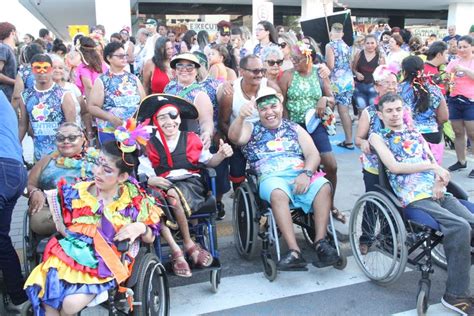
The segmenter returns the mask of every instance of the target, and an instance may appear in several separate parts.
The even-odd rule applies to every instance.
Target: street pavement
[[[171,315],[361,315],[416,315],[416,297],[420,272],[408,267],[399,280],[393,284],[383,287],[369,281],[358,267],[352,255],[347,238],[347,225],[335,224],[342,241],[342,251],[348,258],[348,266],[342,271],[331,268],[316,269],[310,263],[308,272],[279,272],[275,282],[270,282],[262,275],[263,268],[259,256],[249,261],[240,258],[235,249],[232,233],[232,201],[230,191],[224,198],[227,215],[224,220],[218,222],[218,228],[220,259],[222,266],[222,278],[218,293],[212,293],[209,278],[209,273],[195,272],[192,278],[186,279],[170,276]],[[331,138],[338,165],[338,181],[335,204],[349,216],[352,208],[356,201],[364,192],[364,187],[359,159],[360,151],[343,149],[336,146],[343,138],[340,126],[337,135]],[[432,282],[428,315],[448,315],[452,314],[440,304],[447,272],[435,266],[435,273],[431,276]],[[12,221],[11,237],[21,257],[22,250],[22,222],[27,203],[26,198],[21,198],[18,202]],[[471,199],[474,199],[474,180],[466,177],[474,164],[474,158],[470,156],[467,170],[451,174],[453,179],[467,191]],[[314,258],[314,253],[305,242],[300,229],[296,228],[298,242],[307,261],[311,262]],[[101,306],[82,311],[82,316],[105,315],[105,311]],[[447,150],[442,166],[446,167],[457,161],[454,151]],[[25,145],[26,151],[32,147],[27,141]],[[31,158],[30,153],[25,152],[26,159]],[[282,252],[286,251],[286,246],[282,244]]]

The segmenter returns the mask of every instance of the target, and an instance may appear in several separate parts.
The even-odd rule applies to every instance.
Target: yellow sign
[[[71,38],[72,39],[78,33],[83,33],[81,34],[88,35],[89,33],[89,26],[87,25],[69,25],[68,27],[68,31]]]

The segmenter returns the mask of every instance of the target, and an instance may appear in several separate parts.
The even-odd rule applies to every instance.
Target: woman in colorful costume
[[[119,127],[115,133],[117,141],[105,143],[93,169],[94,181],[78,183],[72,186],[61,181],[58,185],[57,201],[55,196],[48,198],[58,231],[63,235],[52,238],[47,244],[42,263],[33,270],[26,282],[25,288],[36,315],[72,315],[83,309],[86,305],[98,303],[107,295],[107,291],[118,286],[129,277],[134,259],[138,252],[138,238],[147,243],[152,243],[159,232],[159,221],[163,211],[155,205],[153,198],[149,197],[130,176],[138,163],[138,143],[145,144],[148,135],[140,124],[137,128],[134,120],[128,120],[125,127]],[[132,242],[123,262],[121,262],[115,243],[128,239]]]

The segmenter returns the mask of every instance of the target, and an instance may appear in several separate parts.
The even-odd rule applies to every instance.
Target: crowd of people
[[[258,172],[260,197],[271,204],[278,226],[290,249],[277,265],[283,271],[306,266],[295,238],[288,205],[300,206],[305,212],[315,211],[315,250],[320,260],[328,264],[337,260],[336,250],[325,238],[329,215],[342,222],[347,221],[334,198],[337,187],[337,161],[328,137],[335,134],[336,110],[344,132],[344,140],[336,145],[346,150],[361,149],[363,180],[367,191],[373,190],[378,182],[378,163],[374,148],[388,167],[393,190],[404,204],[434,209],[431,215],[445,227],[448,263],[448,281],[443,303],[450,308],[460,302],[474,310],[469,293],[469,270],[465,259],[474,217],[455,201],[443,199],[450,173],[441,167],[447,130],[452,130],[457,162],[447,169],[451,172],[467,168],[466,147],[474,148],[474,25],[467,35],[458,35],[454,26],[449,26],[447,36],[441,40],[431,37],[424,41],[407,30],[381,23],[350,46],[343,39],[343,25],[337,22],[330,26],[330,42],[322,48],[312,39],[266,21],[259,22],[255,30],[257,45],[252,45],[249,30],[226,21],[218,22],[216,35],[190,30],[179,33],[150,17],[133,37],[128,26],[108,37],[103,26],[93,27],[90,34],[77,34],[70,45],[52,37],[47,29],[40,30],[38,38],[26,33],[20,47],[16,27],[8,22],[0,22],[0,133],[3,145],[0,149],[1,188],[0,262],[10,299],[9,309],[20,310],[28,296],[36,311],[54,315],[74,314],[119,281],[111,267],[108,248],[116,240],[130,239],[151,242],[159,232],[171,247],[173,270],[177,276],[188,277],[192,274],[184,253],[198,266],[210,266],[213,256],[190,238],[186,215],[200,207],[205,192],[197,171],[200,164],[215,167],[217,174],[217,217],[222,220],[226,214],[222,200],[224,194],[243,183],[248,165]],[[31,228],[43,236],[58,230],[63,236],[50,241],[43,261],[24,284],[19,261],[8,235],[13,209],[26,186],[28,194]],[[149,183],[164,190],[175,207],[174,214],[184,240],[184,250],[175,242],[162,212],[131,176],[139,166],[149,175]],[[47,208],[47,192],[56,187],[62,199],[62,226]],[[33,138],[33,163],[24,161],[21,143],[26,134]],[[141,124],[154,126],[156,131],[145,137],[145,127],[129,120],[136,116]],[[370,241],[360,238],[360,250],[364,255],[370,250]],[[158,102],[153,94],[165,94],[169,103]],[[70,251],[80,242],[84,243],[79,256]],[[140,130],[147,144],[135,136],[134,128]],[[58,286],[53,292],[44,288],[53,282]],[[441,214],[446,211],[453,215],[446,219]],[[474,169],[467,175],[474,179]]]

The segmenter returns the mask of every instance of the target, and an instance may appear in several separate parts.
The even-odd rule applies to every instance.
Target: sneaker
[[[468,176],[470,178],[474,178],[474,169],[472,169]]]
[[[447,293],[442,297],[441,302],[443,306],[463,315],[474,315],[474,313],[473,298],[469,297],[457,297],[453,295]]]
[[[455,171],[462,169],[465,169],[467,167],[467,163],[466,161],[463,165],[461,162],[457,161],[457,162],[449,167],[448,166],[448,170],[452,172]]]
[[[339,259],[336,248],[330,244],[328,240],[324,239],[322,239],[315,243],[315,252],[316,250],[318,264],[326,266],[332,265],[336,263]]]
[[[30,301],[28,300],[18,305],[12,304],[14,303],[10,300],[8,300],[4,306],[7,311],[17,314],[26,315],[27,312],[31,305]]]
[[[216,202],[217,210],[217,220],[222,220],[225,218],[226,212],[225,214],[224,204],[221,202]]]

